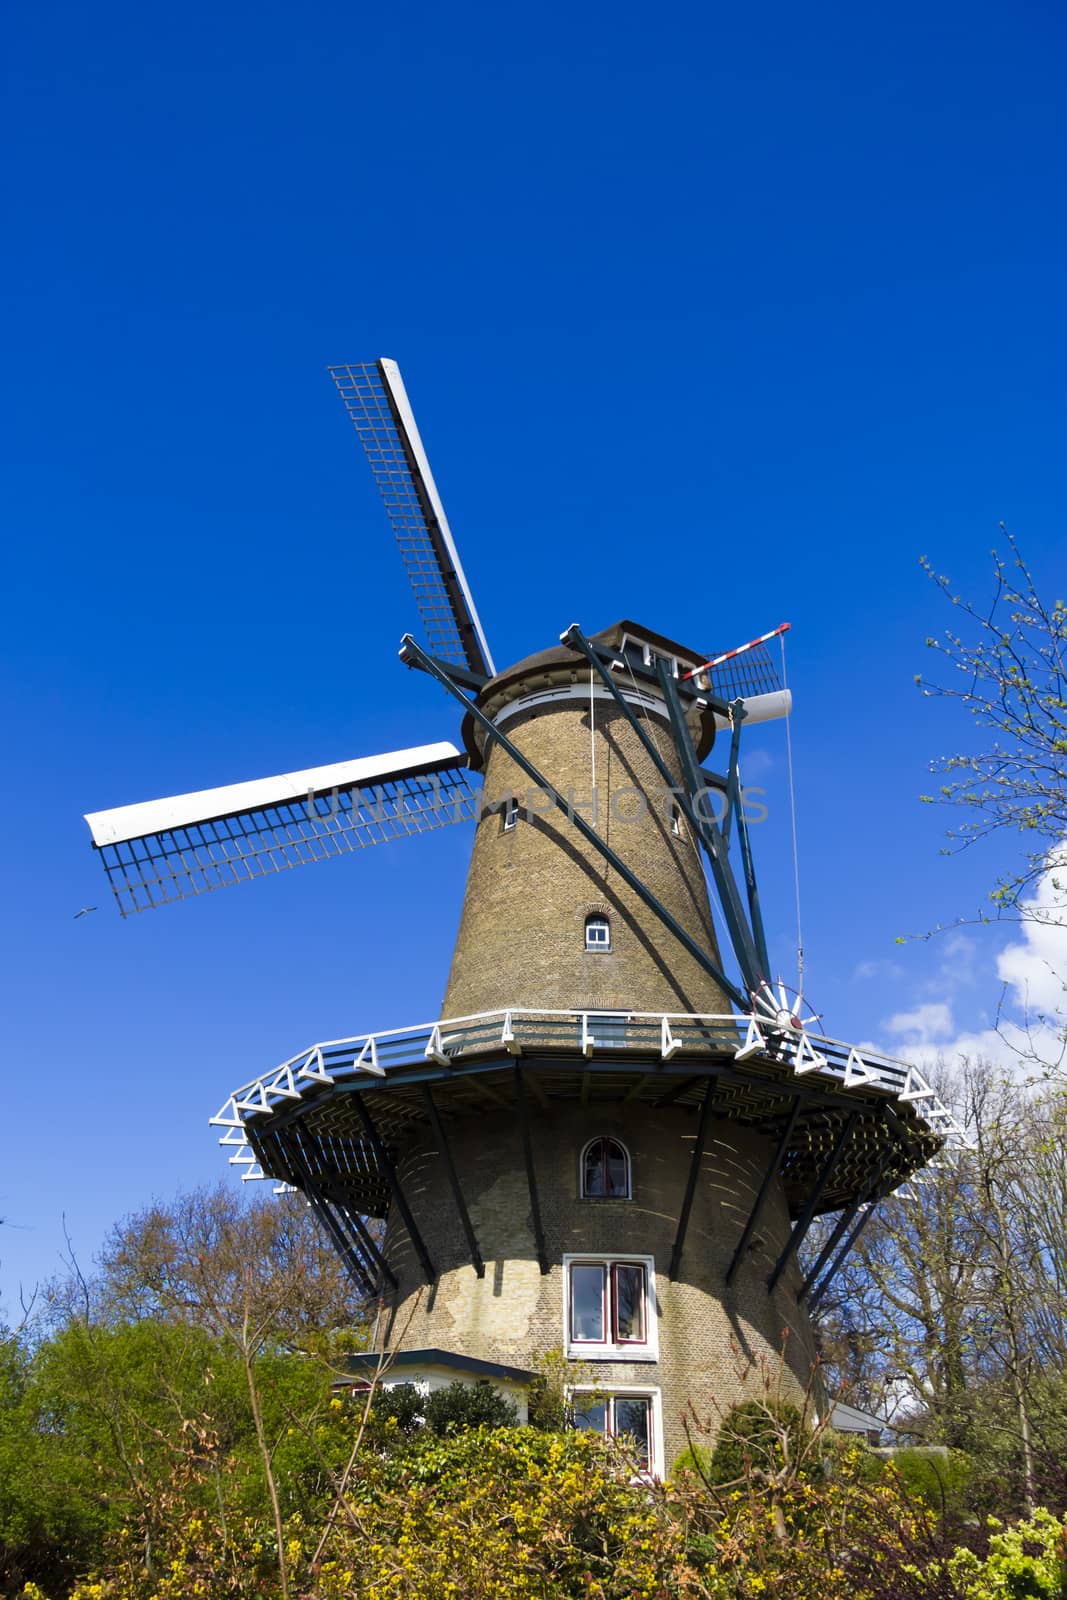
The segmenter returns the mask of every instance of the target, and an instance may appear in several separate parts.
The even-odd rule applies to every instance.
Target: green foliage
[[[517,1408],[487,1383],[467,1384],[458,1381],[424,1395],[414,1384],[404,1383],[382,1390],[375,1401],[374,1412],[380,1422],[393,1421],[400,1434],[411,1436],[426,1428],[438,1437],[476,1427],[500,1428],[518,1426]]]
[[[514,1404],[484,1382],[471,1385],[455,1382],[445,1388],[433,1391],[428,1398],[426,1405],[426,1424],[435,1434],[444,1435],[476,1427],[498,1428],[518,1427],[518,1413]]]
[[[231,1349],[202,1330],[147,1320],[101,1328],[75,1318],[32,1351],[17,1341],[0,1340],[0,1585],[31,1575],[59,1583],[92,1562],[100,1548],[124,1529],[151,1563],[173,1509],[173,1484],[181,1478],[183,1516],[216,1511],[222,1491],[232,1515],[262,1516],[267,1509],[267,1494],[242,1365]],[[322,1371],[306,1361],[269,1356],[255,1363],[266,1429],[277,1444],[275,1452],[287,1510],[300,1509],[309,1448],[299,1435],[288,1436],[286,1423],[294,1411],[307,1415],[328,1393]]]
[[[983,1561],[969,1550],[957,1551],[948,1565],[966,1600],[1067,1600],[1067,1524],[1047,1511],[1038,1510],[1032,1519],[1005,1530],[994,1519],[988,1553]]]
[[[935,1512],[964,1512],[968,1504],[968,1494],[974,1482],[975,1470],[971,1457],[959,1449],[942,1454],[916,1448],[897,1450],[892,1457],[892,1463],[908,1494],[920,1499]]]
[[[706,1479],[710,1470],[713,1451],[708,1447],[694,1444],[687,1447],[675,1460],[671,1469],[671,1477],[674,1478],[685,1472],[694,1473],[702,1479]]]
[[[566,1359],[561,1349],[556,1348],[541,1356],[535,1364],[535,1375],[527,1394],[528,1421],[530,1426],[547,1431],[562,1431],[567,1427],[570,1410],[568,1395],[569,1387],[586,1374],[576,1371],[575,1363]]]
[[[411,1435],[416,1433],[424,1426],[426,1398],[415,1384],[407,1382],[381,1389],[375,1397],[373,1407],[375,1419],[382,1423],[392,1422],[401,1435]]]
[[[707,1468],[707,1478],[712,1485],[721,1485],[737,1481],[752,1473],[778,1473],[790,1462],[800,1459],[811,1431],[800,1410],[791,1404],[770,1399],[747,1401],[733,1407],[725,1417]]]

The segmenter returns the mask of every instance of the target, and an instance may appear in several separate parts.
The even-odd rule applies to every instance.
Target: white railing
[[[967,1144],[963,1127],[914,1065],[802,1029],[773,1027],[759,1014],[612,1013],[601,1011],[546,1011],[517,1007],[317,1043],[234,1091],[209,1123],[225,1130],[219,1144],[233,1148],[229,1164],[245,1167],[244,1180],[265,1177],[248,1142],[246,1127],[250,1118],[271,1116],[275,1111],[340,1080],[362,1075],[386,1082],[393,1071],[431,1061],[447,1071],[471,1055],[501,1047],[518,1058],[529,1050],[578,1054],[590,1061],[599,1053],[634,1052],[667,1062],[681,1049],[743,1061],[755,1055],[788,1067],[795,1078],[810,1074],[845,1091],[865,1086],[909,1105],[950,1148]]]

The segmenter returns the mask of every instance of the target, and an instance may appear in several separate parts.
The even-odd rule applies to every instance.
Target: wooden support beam
[[[833,1254],[840,1240],[851,1225],[860,1207],[869,1201],[877,1190],[890,1166],[899,1158],[899,1151],[891,1149],[877,1168],[871,1182],[858,1191],[851,1204],[845,1207],[838,1222],[804,1281],[798,1297],[800,1302],[807,1296]]]
[[[624,1097],[624,1103],[627,1103],[637,1098],[640,1092],[652,1078],[660,1074],[648,1073],[638,1078],[633,1086]]]
[[[706,1144],[712,1101],[716,1085],[714,1078],[710,1078],[705,1089],[695,1141],[691,1157],[686,1189],[681,1210],[669,1268],[669,1279],[675,1282],[679,1270],[695,1192]]]
[[[312,1176],[306,1157],[295,1139],[278,1134],[276,1141],[289,1167],[301,1181],[301,1189],[315,1217],[334,1245],[348,1274],[358,1289],[369,1297],[374,1295],[376,1286],[360,1254],[346,1236],[333,1212],[328,1200]]]
[[[517,1108],[531,1207],[531,1215],[538,1261],[542,1276],[547,1275],[550,1270],[547,1254],[541,1215],[523,1072],[517,1065],[514,1070]]]
[[[789,1116],[782,1130],[774,1156],[764,1175],[757,1197],[736,1247],[725,1277],[726,1284],[730,1285],[762,1214],[773,1184],[779,1173],[792,1136],[801,1106],[800,1096],[794,1099]]]
[[[673,1088],[654,1102],[654,1109],[659,1109],[673,1103],[689,1090],[702,1081],[702,1076],[690,1076],[675,1084]]]
[[[531,1071],[526,1074],[525,1082],[533,1094],[541,1110],[546,1111],[550,1109],[549,1100],[538,1075],[537,1071]]]
[[[855,1111],[846,1119],[812,1190],[805,1208],[792,1229],[768,1282],[768,1293],[772,1292],[781,1278],[786,1266],[804,1239],[814,1218],[817,1206],[840,1160],[859,1118],[859,1112]]]
[[[874,1214],[879,1203],[891,1191],[897,1180],[895,1173],[888,1181],[882,1184],[858,1219],[852,1230],[840,1247],[836,1256],[809,1300],[809,1310],[814,1311],[820,1302],[843,1263],[857,1242],[865,1227]]]
[[[422,1088],[422,1096],[439,1149],[462,1227],[467,1241],[471,1262],[478,1278],[484,1278],[485,1266],[461,1188],[448,1141],[434,1100],[429,1086],[424,1084]]]
[[[387,1279],[394,1290],[398,1287],[397,1277],[388,1263],[382,1250],[371,1234],[363,1218],[346,1202],[331,1196],[332,1201],[378,1267],[384,1279]]]
[[[364,1267],[350,1241],[346,1237],[327,1200],[317,1192],[311,1183],[303,1190],[313,1214],[332,1242],[350,1276],[358,1288],[369,1297],[374,1296],[376,1286]]]
[[[379,1169],[383,1173],[417,1255],[427,1282],[431,1286],[436,1280],[436,1271],[410,1210],[391,1157],[375,1126],[363,1094],[356,1094],[353,1099]]]

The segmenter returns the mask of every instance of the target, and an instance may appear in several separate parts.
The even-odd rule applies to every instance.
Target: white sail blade
[[[441,742],[89,814],[85,817],[123,915],[214,889],[474,817],[476,797],[464,759],[451,743]]]
[[[372,363],[333,366],[329,369],[362,443],[397,538],[432,653],[444,660],[490,677],[496,671],[396,362],[384,358]]]

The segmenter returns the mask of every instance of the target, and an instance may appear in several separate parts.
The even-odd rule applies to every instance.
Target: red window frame
[[[643,1464],[646,1470],[650,1469],[656,1455],[655,1432],[655,1409],[652,1395],[645,1393],[634,1394],[609,1391],[601,1396],[604,1407],[604,1422],[603,1437],[608,1438],[619,1438],[617,1409],[618,1402],[641,1404],[645,1411],[647,1440]],[[580,1412],[580,1404],[574,1408]]]
[[[644,1453],[643,1465],[647,1472],[655,1458],[654,1427],[654,1408],[651,1395],[619,1394],[609,1394],[606,1419],[607,1428],[606,1437],[616,1438],[619,1436],[617,1427],[616,1406],[620,1400],[626,1403],[640,1403],[645,1407],[647,1441]]]
[[[568,1322],[569,1344],[597,1348],[646,1347],[649,1342],[649,1274],[647,1264],[641,1261],[605,1259],[571,1261],[568,1267]],[[587,1269],[591,1267],[599,1268],[601,1275],[601,1325],[604,1330],[604,1337],[600,1339],[583,1338],[575,1330],[575,1304],[573,1275],[575,1267]],[[637,1271],[641,1274],[640,1301],[640,1336],[622,1335],[619,1328],[618,1272],[620,1268]]]

